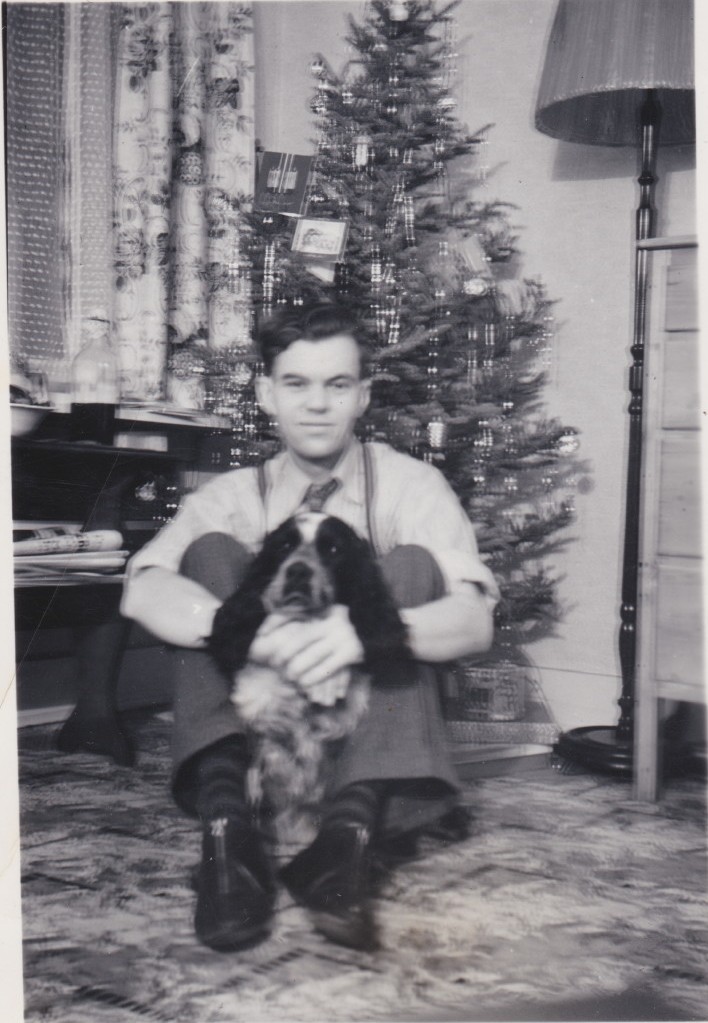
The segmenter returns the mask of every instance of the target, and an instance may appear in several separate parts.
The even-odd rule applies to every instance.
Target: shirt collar
[[[297,508],[302,504],[306,491],[313,481],[293,460],[289,451],[285,450],[274,459],[273,486],[278,492],[279,498],[286,493],[292,496],[292,508]],[[350,443],[331,472],[331,477],[339,480],[343,486],[334,493],[357,504],[363,503],[358,482],[361,471],[361,443],[353,437]]]

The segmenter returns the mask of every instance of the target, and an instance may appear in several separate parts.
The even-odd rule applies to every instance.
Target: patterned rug
[[[473,816],[471,837],[454,845],[422,840],[416,858],[397,869],[386,881],[377,904],[383,947],[377,954],[352,952],[330,944],[311,931],[305,914],[282,893],[273,934],[265,944],[237,955],[221,955],[198,945],[193,935],[189,870],[198,860],[200,836],[193,822],[180,815],[167,796],[169,722],[145,716],[131,720],[139,757],[136,769],[120,768],[97,756],[54,752],[51,728],[24,729],[20,734],[23,902],[27,1023],[240,1023],[244,1021],[642,1019],[701,1020],[708,1004],[708,902],[705,881],[705,790],[697,779],[675,780],[659,805],[635,803],[627,783],[588,775],[545,772],[468,782],[466,800]]]

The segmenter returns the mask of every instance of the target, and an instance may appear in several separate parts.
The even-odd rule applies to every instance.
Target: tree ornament
[[[395,206],[392,206],[389,210],[386,220],[384,231],[386,237],[390,238],[394,236],[397,220],[397,210]]]
[[[231,372],[232,381],[235,387],[240,388],[246,387],[250,381],[252,376],[252,371],[249,362],[244,358],[245,352],[236,350],[234,353],[235,359]]]
[[[483,357],[483,367],[485,371],[490,372],[494,369],[496,350],[496,326],[494,322],[486,322],[484,326]]]
[[[404,195],[404,227],[406,244],[409,246],[415,245],[416,240],[415,231],[415,219],[414,202],[413,197],[409,195]]]
[[[392,0],[388,11],[390,20],[396,22],[404,22],[408,20],[409,14],[407,3],[403,0]]]
[[[561,435],[556,442],[556,450],[563,455],[570,455],[576,452],[580,446],[578,438],[575,432],[569,431]]]
[[[472,276],[462,281],[462,289],[464,294],[470,297],[482,297],[488,293],[489,289],[489,284],[486,279],[480,276]]]
[[[378,244],[374,244],[371,249],[370,264],[370,278],[372,286],[377,287],[382,283],[383,277],[383,266],[380,248]]]
[[[327,202],[327,197],[322,190],[315,184],[308,193],[307,200],[308,207],[313,206],[316,208],[321,206]]]
[[[428,423],[427,430],[428,442],[431,448],[437,451],[441,450],[446,446],[448,433],[447,424],[439,417],[435,417]]]
[[[262,291],[263,311],[266,316],[271,315],[275,283],[275,253],[276,243],[269,239],[265,244],[263,259],[263,274]]]
[[[365,134],[359,134],[354,138],[353,161],[354,168],[364,168],[368,166],[370,158],[371,137]]]
[[[434,330],[431,335],[428,352],[428,361],[426,373],[426,387],[427,397],[429,401],[435,400],[437,397],[440,379],[440,368],[439,361],[440,357],[439,340],[437,330]]]
[[[396,345],[400,340],[400,308],[398,303],[393,311],[390,321],[387,340],[388,345]]]
[[[349,266],[345,261],[341,261],[335,264],[334,279],[334,285],[337,295],[341,297],[350,294],[351,276]]]
[[[471,347],[467,354],[466,363],[466,382],[467,386],[474,389],[477,385],[479,380],[478,369],[478,359],[476,350]]]

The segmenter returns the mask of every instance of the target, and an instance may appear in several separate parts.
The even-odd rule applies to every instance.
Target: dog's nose
[[[301,561],[297,561],[286,567],[285,580],[287,589],[292,590],[309,588],[313,573],[312,567],[306,563]]]

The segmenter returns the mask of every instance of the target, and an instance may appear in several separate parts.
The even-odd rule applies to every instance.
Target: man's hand
[[[306,689],[311,701],[330,706],[345,694],[349,679],[349,668],[363,660],[364,650],[352,624],[346,606],[335,604],[325,617],[307,621],[291,621],[276,613],[269,616],[259,630],[251,646],[249,656],[254,660],[282,671],[286,677]]]

